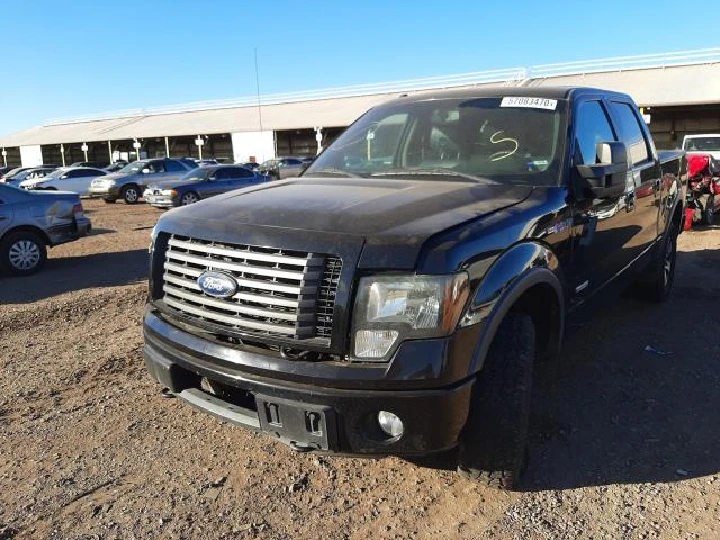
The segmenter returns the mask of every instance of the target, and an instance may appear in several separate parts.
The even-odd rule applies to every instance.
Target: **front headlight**
[[[464,273],[439,276],[388,276],[366,277],[360,280],[353,320],[354,356],[359,359],[370,360],[383,360],[396,343],[405,339],[431,338],[450,334],[455,328],[468,297],[468,275]]]
[[[116,181],[114,180],[105,180],[104,183],[107,187],[113,187],[116,185]]]
[[[161,191],[161,193],[163,196],[167,196],[172,197],[177,195],[177,190],[173,189],[165,189]]]

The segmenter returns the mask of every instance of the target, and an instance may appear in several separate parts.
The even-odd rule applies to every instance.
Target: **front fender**
[[[558,259],[549,247],[541,243],[532,241],[516,244],[499,256],[481,280],[467,309],[460,322],[460,326],[478,325],[481,331],[470,366],[470,374],[474,374],[481,369],[489,347],[502,320],[524,293],[534,286],[541,285],[548,287],[553,291],[558,301],[559,311],[558,347],[564,324],[565,298],[562,284],[563,278]]]

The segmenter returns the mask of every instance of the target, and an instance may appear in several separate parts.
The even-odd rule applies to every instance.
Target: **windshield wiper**
[[[334,168],[323,168],[304,172],[302,177],[312,177],[313,174],[320,173],[340,175],[347,177],[358,178],[362,177],[359,174],[350,172],[345,170]]]
[[[413,169],[409,170],[404,170],[384,171],[371,174],[372,177],[393,176],[447,176],[466,179],[471,181],[494,184],[498,184],[498,182],[482,177],[480,177],[456,171],[443,169]]]

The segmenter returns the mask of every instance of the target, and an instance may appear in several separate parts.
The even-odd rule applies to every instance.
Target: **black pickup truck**
[[[649,301],[665,301],[673,285],[677,239],[683,214],[685,162],[683,152],[658,153],[636,106],[628,95],[590,88],[497,88],[434,92],[402,97],[367,112],[317,158],[301,177],[237,191],[164,215],[152,233],[150,292],[144,316],[145,360],[150,373],[172,394],[227,421],[265,433],[301,451],[312,450],[357,455],[422,455],[456,448],[459,473],[503,488],[515,488],[524,465],[533,371],[557,357],[564,327],[577,307],[613,284],[631,285]]]

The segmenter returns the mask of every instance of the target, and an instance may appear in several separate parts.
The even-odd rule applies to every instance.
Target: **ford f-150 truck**
[[[462,475],[504,488],[517,487],[526,454],[533,372],[557,357],[564,327],[576,308],[613,284],[630,284],[649,301],[664,301],[670,292],[675,272],[676,245],[683,214],[685,165],[683,151],[658,153],[634,102],[624,94],[589,88],[498,88],[434,92],[402,97],[366,112],[314,161],[301,177],[248,188],[163,215],[153,231],[149,298],[144,315],[146,367],[167,392],[227,421],[267,434],[298,450],[363,455],[421,455],[457,448],[457,468]]]

